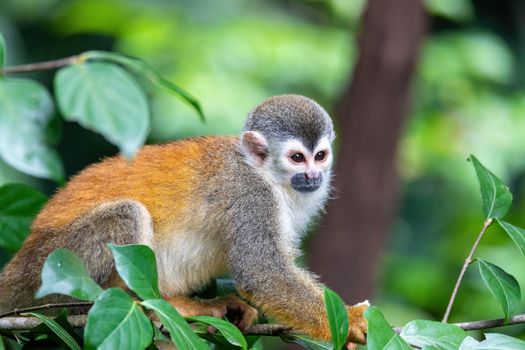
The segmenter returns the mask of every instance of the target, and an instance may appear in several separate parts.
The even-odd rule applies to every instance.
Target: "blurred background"
[[[350,304],[366,298],[381,307],[390,323],[400,325],[414,318],[441,319],[459,270],[484,221],[477,181],[468,157],[472,153],[510,186],[515,200],[507,221],[525,227],[525,3],[520,0],[436,0],[420,1],[350,0],[210,0],[206,1],[54,0],[0,0],[0,29],[7,43],[7,66],[54,59],[94,49],[112,50],[142,58],[198,98],[208,119],[205,123],[182,101],[145,83],[151,105],[153,124],[148,143],[154,143],[205,134],[238,134],[249,110],[268,96],[284,93],[297,93],[313,97],[333,115],[338,131],[338,160],[335,198],[306,246],[305,263]],[[101,158],[118,152],[100,136],[71,123],[62,123],[59,148],[68,176]],[[483,285],[476,266],[470,267],[452,313],[451,322],[502,317],[500,307]],[[476,255],[501,266],[525,286],[525,260],[501,229],[491,226]],[[36,186],[49,195],[54,191],[56,184],[28,177],[0,162],[0,183],[25,182]],[[52,90],[53,71],[20,75],[40,80]],[[509,334],[525,337],[525,326],[506,328]],[[5,262],[11,252],[3,252]]]

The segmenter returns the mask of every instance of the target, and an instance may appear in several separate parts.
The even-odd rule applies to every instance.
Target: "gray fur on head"
[[[323,136],[327,136],[331,141],[334,137],[332,121],[326,111],[317,103],[311,99],[300,95],[280,95],[269,98],[253,109],[250,113],[244,127],[244,131],[256,131],[260,133],[271,140],[283,141],[292,138],[296,138],[302,141],[304,145],[312,151],[318,142]]]

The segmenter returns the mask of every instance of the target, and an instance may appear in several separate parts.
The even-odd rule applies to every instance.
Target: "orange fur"
[[[143,203],[151,214],[156,233],[165,232],[173,223],[170,219],[185,217],[187,212],[192,212],[197,204],[193,184],[201,182],[202,174],[209,174],[218,171],[221,165],[219,160],[208,159],[204,165],[201,161],[205,149],[229,146],[239,140],[234,137],[203,137],[196,141],[191,139],[160,145],[144,146],[133,159],[128,160],[120,156],[109,158],[100,163],[92,165],[73,178],[66,187],[62,189],[52,198],[33,223],[33,232],[63,227],[101,203],[118,199],[133,199]],[[206,172],[198,171],[206,166]],[[208,156],[214,152],[207,152]]]

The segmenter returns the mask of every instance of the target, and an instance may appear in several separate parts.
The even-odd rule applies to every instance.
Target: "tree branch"
[[[37,326],[43,322],[35,317],[29,317],[19,316],[17,317],[7,317],[0,319],[0,330],[28,330]],[[77,328],[84,327],[86,323],[87,315],[73,315],[67,317],[68,321],[72,326]]]
[[[42,321],[35,317],[16,316],[18,317],[5,317],[0,320],[0,330],[28,330],[42,323]],[[289,327],[277,324],[257,324],[249,327],[244,333],[246,335],[254,335],[277,336],[287,334],[291,328]],[[68,321],[73,327],[80,328],[85,326],[87,319],[87,315],[73,315],[67,317]],[[155,322],[156,326],[160,327],[160,322]]]
[[[277,324],[256,324],[248,327],[244,333],[245,335],[278,336],[288,334],[291,328],[283,325]]]
[[[59,59],[23,65],[1,68],[0,69],[0,75],[4,74],[15,73],[25,73],[46,70],[54,69],[73,64],[78,63],[83,61],[84,59],[82,55],[76,55],[68,57]]]
[[[466,331],[486,329],[525,323],[525,314],[521,314],[510,317],[507,321],[503,318],[497,319],[472,321],[452,324]],[[38,318],[32,317],[17,316],[19,317],[5,317],[0,320],[0,330],[28,330],[42,323]],[[248,328],[244,333],[246,335],[276,336],[287,335],[290,331],[290,327],[277,324],[257,324]],[[87,319],[87,315],[73,315],[68,317],[68,321],[72,326],[77,328],[84,327]],[[393,327],[396,334],[401,332],[402,327]],[[155,322],[156,327],[160,327],[160,322]]]
[[[69,308],[86,306],[90,306],[94,303],[90,302],[68,302],[66,303],[56,303],[40,305],[24,308],[19,309],[15,309],[11,311],[0,314],[0,319],[9,316],[20,315],[20,314],[34,311],[61,308]]]
[[[453,305],[458,291],[465,273],[468,266],[472,261],[473,255],[480,241],[486,230],[493,222],[492,218],[485,219],[485,221],[481,231],[478,236],[471,250],[464,263],[457,280],[451,296],[444,315],[442,320],[445,324],[447,322]]]
[[[507,320],[503,318],[490,320],[470,321],[472,322],[454,323],[459,327],[467,331],[474,330],[479,330],[483,329],[499,327],[503,326],[519,324],[525,323],[525,314],[516,315],[511,317]]]

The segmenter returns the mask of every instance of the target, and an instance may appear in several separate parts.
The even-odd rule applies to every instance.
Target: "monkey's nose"
[[[307,169],[304,174],[305,178],[309,180],[315,180],[319,179],[320,175],[320,171],[317,170]]]

